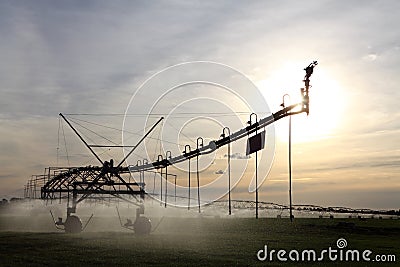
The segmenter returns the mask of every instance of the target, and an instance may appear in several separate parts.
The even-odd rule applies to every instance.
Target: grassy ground
[[[135,265],[144,266],[278,266],[340,266],[400,266],[400,220],[378,219],[371,219],[363,221],[356,219],[296,219],[292,224],[286,219],[222,218],[192,218],[178,219],[166,218],[157,230],[149,236],[137,236],[128,231],[110,231],[106,228],[101,232],[86,232],[79,234],[65,234],[61,232],[46,233],[42,232],[16,232],[6,231],[0,226],[0,266],[131,266]],[[276,255],[273,262],[267,261],[261,262],[257,260],[257,252],[267,244],[269,250],[274,249],[296,250],[313,249],[318,252],[329,247],[337,249],[336,240],[344,237],[347,241],[347,249],[357,249],[361,251],[368,249],[373,252],[371,259],[377,254],[392,254],[396,256],[396,263],[358,262],[331,262],[327,260],[320,262],[278,262]],[[339,222],[346,222],[351,224],[344,224]]]

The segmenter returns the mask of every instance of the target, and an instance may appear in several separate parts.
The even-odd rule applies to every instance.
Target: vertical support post
[[[191,166],[190,159],[189,157],[188,164],[188,210],[190,210],[190,201],[191,193],[190,195],[191,191],[190,193],[191,189],[191,168],[190,170]]]
[[[36,182],[37,176],[34,176],[33,181],[33,199],[37,198],[36,197]]]
[[[232,212],[231,211],[231,150],[230,152],[231,143],[229,143],[228,146],[228,182],[229,180],[228,185],[229,189],[228,194],[228,198],[229,214],[230,216]]]
[[[228,207],[229,215],[231,215],[231,142],[229,142],[228,145]],[[230,130],[229,127],[224,127],[223,130],[221,137],[224,138],[228,136],[229,138],[230,134]],[[225,134],[225,131],[227,131],[227,134]]]
[[[167,201],[168,187],[167,189],[168,185],[168,164],[166,164],[165,170],[166,168],[165,175],[165,197],[164,206],[166,209],[167,205]]]
[[[163,157],[162,155],[158,155],[158,162],[162,163],[161,164],[161,168],[160,181],[160,204],[161,206],[163,201],[162,192],[163,189],[162,186],[163,170],[162,165]]]
[[[256,197],[255,203],[255,209],[256,213],[255,215],[257,220],[258,218],[258,181],[258,153],[256,150],[255,165],[255,182],[256,186],[255,191],[255,199]],[[256,113],[251,113],[250,116],[250,118],[248,122],[249,125],[252,125],[252,116],[255,116],[255,121],[257,124],[258,118]],[[256,128],[255,134],[257,134],[257,130]]]
[[[162,205],[163,200],[163,196],[162,192],[163,188],[162,184],[163,174],[163,168],[161,168],[160,179],[160,202],[161,200],[160,204]]]
[[[175,175],[174,178],[175,178],[174,182],[175,186],[174,191],[175,205],[176,203],[176,194],[177,184],[176,183],[177,175]]]
[[[142,189],[142,184],[141,186],[142,182],[142,171],[139,170],[139,181],[140,189]],[[140,159],[138,160],[137,161],[137,165],[138,167],[142,164]]]
[[[258,151],[256,151],[255,166],[255,173],[256,177],[255,175],[256,181],[256,219],[258,219],[259,215],[258,207],[259,205],[259,200],[258,183]],[[256,133],[257,135],[257,130]],[[256,117],[257,119],[257,116]]]
[[[191,193],[190,195],[191,179],[191,167],[190,156],[188,159],[188,210],[190,210],[190,201]],[[191,148],[190,145],[185,145],[185,150],[183,152],[185,155],[191,152]]]
[[[145,187],[145,172],[143,169],[142,174],[142,184],[140,188],[142,192],[143,191],[144,193]]]
[[[293,222],[292,205],[292,176],[291,159],[291,114],[289,117],[289,192],[290,210],[290,221]]]
[[[197,169],[196,167],[197,181],[197,190],[198,206],[198,210],[199,214],[201,212],[200,207],[200,190],[199,185],[200,187],[199,180],[199,156],[197,155],[196,165]]]
[[[62,196],[61,190],[62,184],[60,184],[58,188],[59,188],[60,192],[59,193],[59,204],[61,204],[61,200]]]
[[[156,179],[156,176],[157,172],[155,172],[153,176],[153,197],[155,193],[156,180],[155,182]]]
[[[31,177],[30,184],[30,199],[33,198],[33,182]]]
[[[289,113],[289,125],[288,144],[288,161],[289,181],[289,213],[291,223],[293,221],[292,206],[292,176],[291,157],[291,117],[292,117]],[[281,105],[284,109],[285,105],[285,97],[288,97],[290,102],[290,96],[289,94],[285,94],[284,96],[283,94],[283,101]],[[303,91],[305,90],[301,90],[303,95],[304,92]],[[302,107],[304,110],[304,103]]]
[[[166,174],[165,185],[165,209],[167,206],[167,202],[168,186],[168,165],[169,163],[168,158],[169,160],[172,156],[171,155],[171,151],[167,151],[166,153],[165,160],[166,168],[166,172],[165,176]]]
[[[144,197],[145,191],[145,184],[146,186],[145,177],[145,172],[143,169],[142,174],[143,183],[142,187],[143,195]],[[148,160],[147,159],[143,159],[143,165],[148,164]]]
[[[70,197],[70,191],[68,187],[67,194],[67,207],[69,207]]]
[[[203,147],[203,139],[202,137],[198,137],[197,140],[197,162],[196,160],[197,166],[197,187],[198,205],[198,210],[199,214],[201,211],[200,206],[201,208],[200,194],[200,190],[199,173],[199,153],[200,155],[199,148],[202,147]]]

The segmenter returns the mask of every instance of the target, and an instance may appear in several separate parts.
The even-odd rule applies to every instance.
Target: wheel
[[[151,221],[147,217],[139,216],[141,217],[137,217],[137,218],[133,225],[135,233],[141,235],[146,235],[150,234],[151,230]]]
[[[71,216],[68,216],[64,224],[65,232],[68,233],[80,233],[82,230],[82,223],[78,216],[74,215],[69,215]]]

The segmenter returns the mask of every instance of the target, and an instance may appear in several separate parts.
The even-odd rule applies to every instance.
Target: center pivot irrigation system
[[[117,165],[114,160],[104,161],[94,152],[93,147],[99,147],[99,145],[89,145],[79,133],[64,116],[60,113],[61,118],[66,122],[99,162],[99,166],[72,167],[66,168],[46,168],[46,174],[37,178],[43,180],[41,190],[40,198],[46,200],[67,198],[67,216],[65,221],[61,218],[54,222],[57,228],[62,229],[69,233],[81,232],[90,221],[91,217],[84,227],[77,213],[77,205],[86,199],[96,196],[112,196],[137,206],[135,223],[128,220],[129,225],[125,224],[124,227],[133,230],[138,234],[149,234],[152,228],[150,220],[144,216],[144,208],[143,201],[148,193],[145,189],[144,172],[165,169],[166,176],[168,166],[210,153],[239,139],[248,137],[250,146],[253,140],[261,140],[261,135],[258,131],[275,122],[285,117],[301,113],[309,114],[309,98],[310,78],[318,61],[314,61],[305,68],[304,86],[301,90],[302,102],[286,106],[282,105],[282,109],[266,117],[252,123],[251,118],[255,113],[251,114],[248,126],[235,132],[221,135],[221,139],[212,141],[207,145],[203,145],[203,140],[200,136],[197,141],[197,149],[193,150],[187,145],[181,155],[174,157],[170,154],[165,158],[159,157],[157,161],[151,162],[144,161],[134,166],[122,166],[135,150],[164,118],[162,117],[156,122],[134,146],[130,146],[131,150]],[[264,148],[259,142],[255,141],[255,145],[250,150],[250,154]],[[131,178],[133,173],[139,173],[140,182],[135,181],[131,182]],[[256,208],[258,204],[258,192],[256,188]],[[126,146],[100,146],[104,147],[128,147]],[[25,186],[28,191],[31,181]]]

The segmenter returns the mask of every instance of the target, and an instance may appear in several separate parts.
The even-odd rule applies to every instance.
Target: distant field
[[[165,266],[294,266],[310,266],[314,265],[325,266],[400,266],[400,220],[380,219],[371,219],[364,221],[356,219],[296,219],[292,224],[288,219],[266,218],[259,219],[249,218],[166,218],[157,230],[149,236],[141,237],[127,231],[114,231],[114,228],[103,228],[103,232],[90,231],[79,234],[65,234],[61,232],[31,232],[7,231],[5,218],[0,219],[0,266]],[[326,259],[322,262],[278,262],[276,256],[273,262],[257,260],[256,253],[266,245],[271,249],[299,250],[312,249],[318,252],[329,247],[337,249],[336,241],[340,238],[344,238],[348,241],[345,249],[372,250],[371,259],[377,254],[397,256],[395,263],[360,262],[332,262]],[[8,222],[22,219],[8,218]]]

